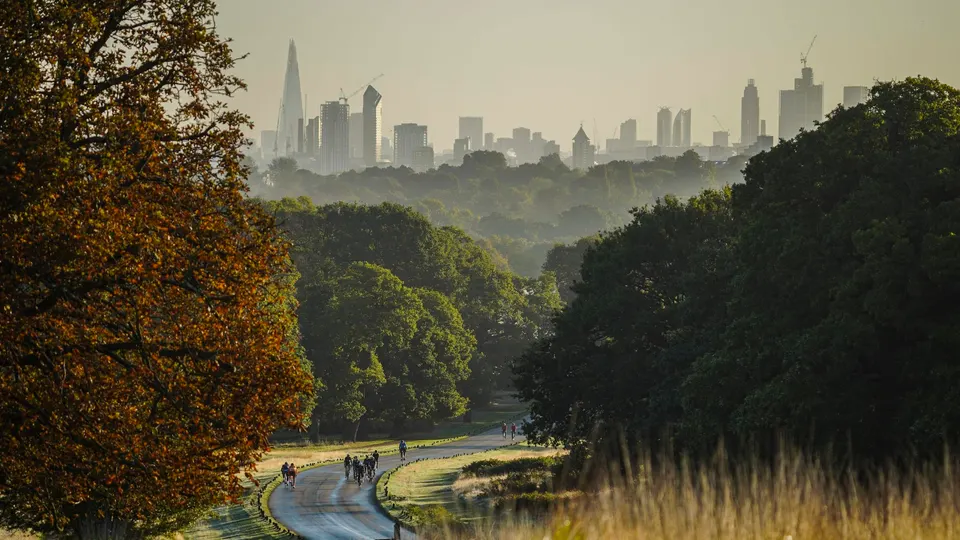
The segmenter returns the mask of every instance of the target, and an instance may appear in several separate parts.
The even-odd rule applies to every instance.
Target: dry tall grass
[[[488,520],[465,535],[446,531],[424,531],[427,538],[459,538],[547,540],[627,539],[650,540],[761,540],[882,539],[925,540],[960,539],[960,477],[948,459],[942,465],[927,465],[902,474],[890,469],[860,480],[835,472],[816,461],[794,453],[769,466],[754,462],[734,468],[717,465],[692,466],[665,461],[655,466],[648,460],[640,468],[635,481],[628,485],[621,479],[610,482],[607,488],[587,494],[545,516],[509,517],[502,520]]]

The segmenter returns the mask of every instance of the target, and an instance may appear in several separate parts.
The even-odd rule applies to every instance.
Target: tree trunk
[[[311,424],[309,430],[310,440],[315,444],[320,443],[320,420],[318,412],[316,410],[312,413]]]
[[[354,427],[354,431],[352,439],[352,442],[357,442],[360,429],[363,417],[360,417],[356,422]]]
[[[115,520],[108,517],[101,518],[94,515],[85,516],[74,523],[72,527],[78,540],[141,540],[145,538],[145,535],[136,529],[130,521],[120,520]]]

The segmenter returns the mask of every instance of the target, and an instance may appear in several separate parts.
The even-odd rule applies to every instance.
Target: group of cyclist
[[[297,467],[292,463],[289,464],[285,462],[281,468],[281,472],[283,480],[284,485],[287,485],[291,487],[291,489],[295,489],[296,483],[296,479],[298,472]]]
[[[361,460],[358,455],[351,457],[348,453],[344,460],[345,478],[349,479],[352,471],[355,480],[359,487],[365,479],[372,481],[376,473],[379,463],[379,452],[375,450],[371,455],[366,456]]]

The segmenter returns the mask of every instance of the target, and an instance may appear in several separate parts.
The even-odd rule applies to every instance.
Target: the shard
[[[277,141],[277,155],[285,156],[295,153],[301,144],[302,135],[300,127],[305,118],[303,109],[300,79],[295,41],[291,40],[289,46],[288,58],[284,84],[284,89],[279,121]]]

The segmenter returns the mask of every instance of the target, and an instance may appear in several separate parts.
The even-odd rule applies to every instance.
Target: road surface
[[[365,540],[392,538],[394,522],[378,511],[374,503],[374,483],[366,482],[358,487],[356,482],[345,480],[343,464],[334,464],[304,471],[298,475],[296,490],[281,485],[273,491],[268,503],[270,511],[275,519],[293,531],[308,539]],[[479,452],[511,443],[509,436],[504,440],[499,427],[486,433],[443,445],[408,449],[407,460],[412,461],[424,458],[439,458]],[[381,456],[377,478],[400,464],[399,455]],[[404,540],[416,537],[406,530],[402,536]],[[518,435],[516,443],[523,439]]]

